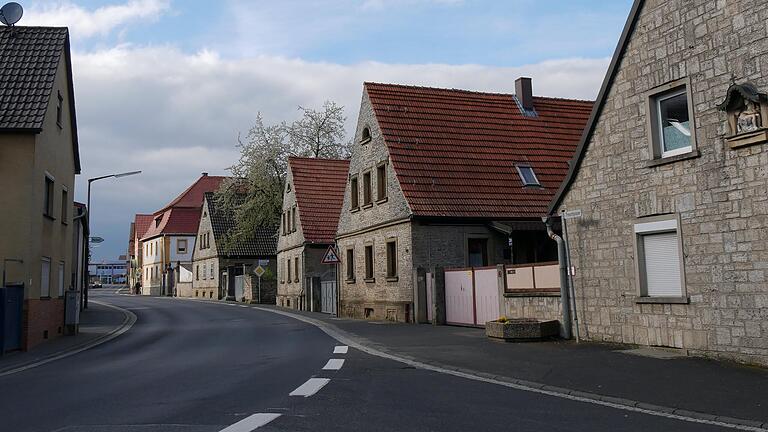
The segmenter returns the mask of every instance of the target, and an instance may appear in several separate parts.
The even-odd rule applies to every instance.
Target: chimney
[[[207,172],[203,172],[201,173],[202,177],[207,177],[208,175],[208,173]]]
[[[525,110],[533,110],[534,106],[533,105],[532,82],[531,78],[527,77],[520,77],[515,80],[515,93],[517,98]]]

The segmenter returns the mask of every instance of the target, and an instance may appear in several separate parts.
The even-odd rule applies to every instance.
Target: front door
[[[0,296],[2,311],[1,310],[2,322],[2,335],[0,335],[0,340],[2,343],[0,346],[0,353],[8,351],[21,349],[22,329],[22,318],[24,290],[23,285],[17,286],[17,285],[0,288],[3,292]]]

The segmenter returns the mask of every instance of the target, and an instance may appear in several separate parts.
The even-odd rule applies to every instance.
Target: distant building
[[[142,295],[169,295],[191,296],[193,279],[192,258],[205,193],[216,191],[225,177],[204,174],[186,190],[162,209],[154,213],[148,228],[140,240],[142,251]]]
[[[125,260],[118,259],[113,261],[107,261],[105,260],[99,263],[90,262],[89,267],[89,272],[91,280],[91,283],[98,282],[104,285],[122,285],[127,283],[128,265]]]
[[[192,285],[192,296],[206,298],[225,298],[239,301],[275,304],[277,272],[277,227],[257,229],[252,238],[227,247],[225,238],[236,226],[233,212],[224,210],[217,206],[212,193],[206,193],[201,217],[193,254],[194,275]],[[260,265],[264,271],[260,281],[255,272]]]
[[[278,305],[294,309],[331,312],[328,308],[335,303],[336,266],[322,263],[323,258],[329,246],[334,245],[339,216],[343,200],[344,188],[347,180],[349,160],[304,158],[292,157],[289,161],[289,169],[283,197],[283,208],[278,246]],[[331,304],[322,301],[324,296],[333,298]]]
[[[3,275],[2,288],[7,296],[6,305],[21,304],[20,310],[10,305],[5,323],[9,337],[4,340],[5,349],[29,349],[48,339],[55,338],[64,332],[65,291],[76,288],[77,268],[73,254],[73,226],[75,175],[81,172],[68,28],[4,26],[0,28],[0,161],[0,184],[3,190],[0,217],[0,271]]]
[[[141,294],[143,259],[144,256],[141,239],[148,229],[153,219],[152,214],[135,214],[133,223],[131,222],[129,234],[128,259],[128,284],[132,293]]]

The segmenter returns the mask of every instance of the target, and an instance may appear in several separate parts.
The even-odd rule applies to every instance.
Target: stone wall
[[[754,83],[762,92],[768,91],[768,3],[757,1],[665,1],[646,1],[577,176],[561,207],[583,210],[583,218],[569,230],[582,335],[593,340],[683,348],[698,353],[768,365],[768,179],[768,143],[731,151],[724,141],[726,115],[717,109],[732,81]],[[679,214],[688,304],[637,304],[633,223],[640,217],[666,213]],[[696,143],[701,156],[656,166],[646,165],[652,157],[647,129],[648,99],[645,92],[678,79],[689,79],[693,105]]]
[[[562,303],[559,295],[533,295],[529,296],[509,295],[505,295],[504,302],[505,317],[510,319],[519,318],[535,318],[541,320],[553,320],[562,321]]]

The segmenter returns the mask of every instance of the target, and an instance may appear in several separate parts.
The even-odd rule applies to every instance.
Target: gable
[[[347,176],[349,171],[349,160],[306,158],[290,157],[289,162],[290,177],[293,181],[293,191],[297,204],[299,224],[305,241],[313,243],[333,243],[335,238],[344,197]]]

